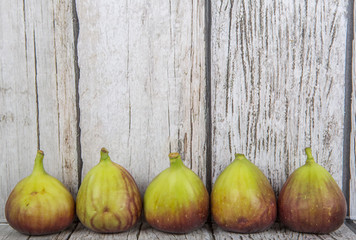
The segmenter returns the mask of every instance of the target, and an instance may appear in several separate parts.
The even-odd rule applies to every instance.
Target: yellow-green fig
[[[77,215],[82,224],[91,230],[102,233],[109,233],[122,232],[128,230],[136,224],[141,214],[142,204],[140,193],[135,181],[128,171],[118,164],[111,160],[106,149],[102,147],[100,162],[87,173],[79,189],[76,202]]]
[[[161,172],[159,175],[154,178],[147,188],[144,197],[144,212],[147,222],[153,227],[164,232],[177,233],[186,233],[201,227],[207,221],[209,206],[209,195],[201,179],[191,170],[184,165],[179,154],[177,153],[169,153],[170,163],[170,167]]]
[[[306,163],[292,173],[284,184],[280,193],[278,200],[278,212],[280,221],[291,230],[299,232],[316,233],[329,233],[339,228],[344,222],[346,215],[346,200],[341,190],[329,172],[324,168],[315,162],[310,148],[305,149],[307,157]]]
[[[29,176],[21,180],[15,187],[9,196],[5,208],[5,215],[7,220],[11,227],[22,233],[30,235],[44,235],[58,232],[68,227],[73,221],[75,214],[75,205],[73,197],[63,184],[59,180],[49,175],[44,169],[43,164],[44,152],[38,149],[33,170]]]
[[[252,163],[242,154],[235,154],[235,160],[228,166],[224,170],[217,179],[213,187],[211,195],[211,204],[213,219],[223,230],[235,232],[246,233],[260,232],[269,228],[274,222],[276,218],[277,212],[276,200],[274,192],[266,176]]]

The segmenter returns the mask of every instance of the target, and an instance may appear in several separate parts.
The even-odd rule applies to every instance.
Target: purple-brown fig
[[[35,161],[34,167],[32,173],[27,177],[23,179],[18,183],[10,194],[5,207],[5,216],[10,226],[22,233],[29,235],[44,235],[59,232],[68,227],[73,221],[75,214],[75,205],[73,197],[63,184],[58,180],[50,175],[44,170],[43,163],[44,154],[42,150],[38,150]]]
[[[228,166],[227,166],[217,179],[213,187],[211,195],[211,204],[213,219],[223,230],[242,233],[251,233],[264,231],[270,227],[275,221],[277,213],[276,200],[274,192],[266,176],[252,163],[242,154],[235,154],[235,160]]]
[[[154,178],[147,188],[144,197],[144,212],[147,222],[153,227],[164,232],[177,233],[185,233],[190,232],[199,228],[206,222],[208,216],[209,202],[209,195],[201,179],[191,170],[184,165],[179,154],[177,153],[169,153],[170,163],[170,167],[161,172],[159,175]]]
[[[344,222],[346,215],[346,200],[341,190],[329,172],[324,168],[315,162],[310,148],[305,149],[307,157],[306,163],[292,173],[284,184],[280,193],[278,200],[278,212],[280,221],[291,230],[299,232],[322,234],[329,233],[339,228]]]
[[[126,231],[133,227],[139,219],[142,209],[142,202],[140,193],[135,181],[128,171],[124,168],[111,160],[106,149],[102,147],[100,162],[88,172],[83,181],[78,192],[76,209],[78,218],[84,226],[96,232],[105,233],[113,233]]]

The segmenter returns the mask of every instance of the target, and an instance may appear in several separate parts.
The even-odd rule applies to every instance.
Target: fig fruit
[[[100,162],[87,173],[78,191],[76,208],[78,218],[84,226],[96,232],[103,233],[111,233],[122,232],[128,230],[136,224],[141,214],[142,204],[140,193],[135,181],[128,171],[124,168],[111,160],[106,149],[102,147]]]
[[[169,153],[170,167],[161,172],[159,175],[154,178],[147,188],[144,197],[144,214],[147,221],[151,226],[161,231],[173,233],[186,233],[199,228],[206,222],[208,216],[209,206],[209,195],[201,179],[191,170],[184,165],[179,154],[177,153]]]
[[[266,176],[252,163],[242,154],[235,154],[235,160],[228,166],[224,170],[218,177],[213,187],[211,197],[211,203],[213,219],[223,230],[242,233],[250,233],[263,231],[269,228],[275,221],[277,213],[276,200],[274,192]]]
[[[329,172],[321,166],[315,162],[310,148],[305,149],[307,157],[306,163],[291,174],[283,186],[278,199],[278,212],[280,221],[291,230],[299,232],[314,233],[329,233],[339,228],[343,223],[346,216],[346,200],[341,190]]]
[[[15,187],[9,196],[5,208],[5,216],[10,226],[22,233],[30,235],[42,235],[55,233],[65,229],[72,223],[75,215],[75,205],[73,197],[63,184],[60,181],[46,173],[43,166],[43,161],[44,155],[43,151],[38,150],[35,160],[33,171],[29,176],[21,180]]]

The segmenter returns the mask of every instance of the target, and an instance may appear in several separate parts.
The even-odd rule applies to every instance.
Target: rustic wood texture
[[[188,234],[171,234],[158,231],[150,227],[147,223],[139,224],[129,231],[121,233],[109,234],[101,234],[89,230],[79,223],[78,225],[74,224],[72,226],[61,233],[43,236],[32,236],[30,237],[19,233],[14,230],[8,225],[0,225],[0,240],[11,239],[22,239],[45,240],[79,240],[83,239],[87,240],[94,239],[117,240],[138,240],[155,239],[163,240],[174,239],[178,240],[203,239],[207,240],[238,239],[262,240],[267,239],[305,239],[303,240],[312,239],[330,239],[351,240],[355,239],[356,235],[354,232],[345,225],[343,225],[336,231],[330,234],[317,235],[313,234],[304,234],[290,231],[280,226],[278,223],[274,224],[272,228],[264,232],[251,234],[241,234],[222,231],[218,226],[214,224],[212,229],[206,224],[201,228]]]
[[[352,240],[356,238],[356,234],[352,231],[344,224],[337,230],[332,233],[319,235],[313,234],[309,234],[294,232],[282,227],[276,222],[271,228],[266,231],[260,233],[248,234],[241,234],[222,231],[218,226],[214,224],[213,226],[214,240],[241,239],[241,240],[248,239],[258,240],[271,239],[278,239],[282,240],[287,239],[294,239],[298,240],[303,239],[303,240],[322,239],[347,239]]]
[[[311,146],[315,160],[329,171],[341,188],[342,184],[343,128],[346,34],[347,25],[346,16],[348,1],[274,1],[270,0],[253,2],[245,0],[237,1],[212,1],[212,150],[212,177],[214,182],[223,169],[233,160],[235,152],[243,153],[265,173],[277,194],[288,176],[306,161],[305,148]]]
[[[76,125],[77,119],[76,115],[73,38],[72,17],[71,9],[72,1],[2,1],[0,7],[1,20],[0,35],[1,60],[0,71],[1,94],[0,111],[0,150],[3,158],[1,164],[0,222],[5,221],[4,208],[8,196],[18,181],[30,174],[33,166],[37,148],[41,148],[45,152],[44,165],[47,172],[61,181],[75,194],[78,187],[77,153],[76,138],[77,134]]]
[[[353,22],[354,30],[353,35],[354,37],[352,46],[353,50],[352,63],[352,87],[351,110],[351,124],[350,145],[350,167],[349,165],[350,171],[350,200],[349,204],[350,218],[352,219],[356,219],[356,39],[356,27],[355,29],[356,23],[356,3],[354,6],[354,18]]]
[[[112,160],[123,166],[133,175],[142,193],[156,175],[169,166],[168,152],[179,152],[182,156],[183,162],[194,171],[205,181],[206,162],[205,99],[205,54],[204,31],[204,1],[155,1],[151,2],[139,1],[111,1],[99,2],[91,0],[77,2],[77,8],[80,32],[78,42],[78,54],[80,73],[79,85],[81,142],[83,165],[83,176],[99,162],[99,152],[101,147],[107,147]]]
[[[31,236],[27,239],[30,240],[68,240],[72,234],[73,232],[76,228],[78,224],[77,223],[73,223],[72,225],[63,231],[58,233],[48,235],[38,236]]]
[[[29,237],[20,233],[16,231],[8,225],[6,224],[0,224],[0,240],[9,240],[13,239],[20,240],[27,240]]]
[[[113,234],[103,234],[94,232],[86,228],[81,224],[79,223],[75,230],[72,234],[69,239],[72,240],[94,240],[98,239],[109,240],[136,240],[139,233],[140,224],[138,224],[133,228],[130,230],[126,232]]]
[[[172,234],[159,231],[150,227],[148,223],[143,223],[143,225],[140,231],[139,235],[138,240],[154,239],[165,240],[171,240],[169,239],[176,240],[208,240],[213,239],[213,236],[211,230],[210,230],[208,225],[205,225],[201,228],[189,233],[185,234]]]

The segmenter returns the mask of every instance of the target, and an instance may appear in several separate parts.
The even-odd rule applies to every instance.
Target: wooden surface
[[[351,178],[350,181],[350,219],[356,219],[356,162],[356,27],[355,29],[356,23],[356,3],[354,6],[354,27],[352,49],[353,49],[352,64],[352,82],[351,115],[351,119],[350,154],[350,166],[349,164]]]
[[[235,153],[242,153],[261,169],[271,182],[277,195],[286,179],[294,170],[306,162],[304,148],[311,146],[316,161],[329,171],[341,188],[342,183],[344,100],[346,30],[347,24],[346,18],[348,1],[264,1],[254,2],[243,0],[239,1],[212,1],[212,84],[212,182],[233,159]]]
[[[243,153],[264,172],[271,182],[277,195],[288,175],[305,162],[304,148],[311,145],[315,159],[333,175],[338,184],[342,186],[343,165],[344,137],[350,135],[350,180],[350,217],[356,219],[355,103],[356,99],[355,46],[353,42],[353,80],[345,81],[347,40],[348,6],[353,1],[296,1],[268,0],[252,3],[246,0],[216,1],[92,1],[55,0],[51,1],[14,1],[0,1],[0,153],[0,222],[5,222],[4,205],[15,184],[31,172],[37,148],[41,148],[45,153],[45,169],[64,183],[75,197],[82,177],[99,162],[100,147],[106,147],[112,159],[130,171],[143,194],[150,181],[160,172],[169,166],[168,153],[176,151],[181,153],[184,163],[199,175],[206,184],[214,183],[218,175],[233,159],[235,152]],[[345,102],[351,104],[351,134],[344,125]],[[123,238],[136,238],[137,233],[149,236],[151,229],[127,233]],[[351,100],[345,96],[345,89],[350,88],[345,82],[352,84],[353,91]],[[203,229],[199,234],[208,238],[209,234]]]
[[[169,239],[177,240],[204,239],[208,240],[239,239],[261,240],[266,239],[328,239],[352,240],[356,238],[356,234],[344,224],[336,231],[330,234],[317,235],[313,234],[303,234],[290,231],[280,226],[276,222],[271,229],[260,233],[248,234],[244,234],[232,233],[223,231],[214,224],[212,227],[207,224],[197,230],[187,234],[171,234],[158,231],[152,228],[146,223],[142,223],[137,225],[129,231],[115,234],[101,234],[93,232],[87,229],[80,224],[74,224],[68,229],[61,233],[50,235],[37,237],[33,236],[29,237],[21,234],[17,232],[7,225],[0,225],[0,240],[11,239],[57,240],[76,240],[82,239],[89,240],[93,239],[118,240],[141,240],[150,239],[171,240]]]
[[[105,1],[99,2],[91,0],[77,2],[77,7],[80,29],[78,44],[78,54],[80,73],[80,82],[79,80],[81,144],[83,163],[83,176],[99,162],[100,148],[107,147],[112,160],[123,166],[134,176],[142,194],[154,176],[169,166],[168,153],[177,151],[181,153],[184,164],[192,169],[205,181],[206,162],[205,99],[205,54],[204,31],[204,1],[156,1],[148,3],[143,1]]]
[[[71,191],[75,197],[78,186],[77,151],[76,139],[77,135],[76,124],[75,84],[73,56],[73,36],[71,6],[71,1],[56,1],[0,1],[0,33],[1,37],[0,44],[1,53],[0,72],[0,151],[2,157],[0,171],[1,179],[0,210],[0,222],[5,222],[4,207],[8,196],[18,181],[31,173],[37,149],[41,148],[45,153],[44,166],[47,172],[62,181]]]

